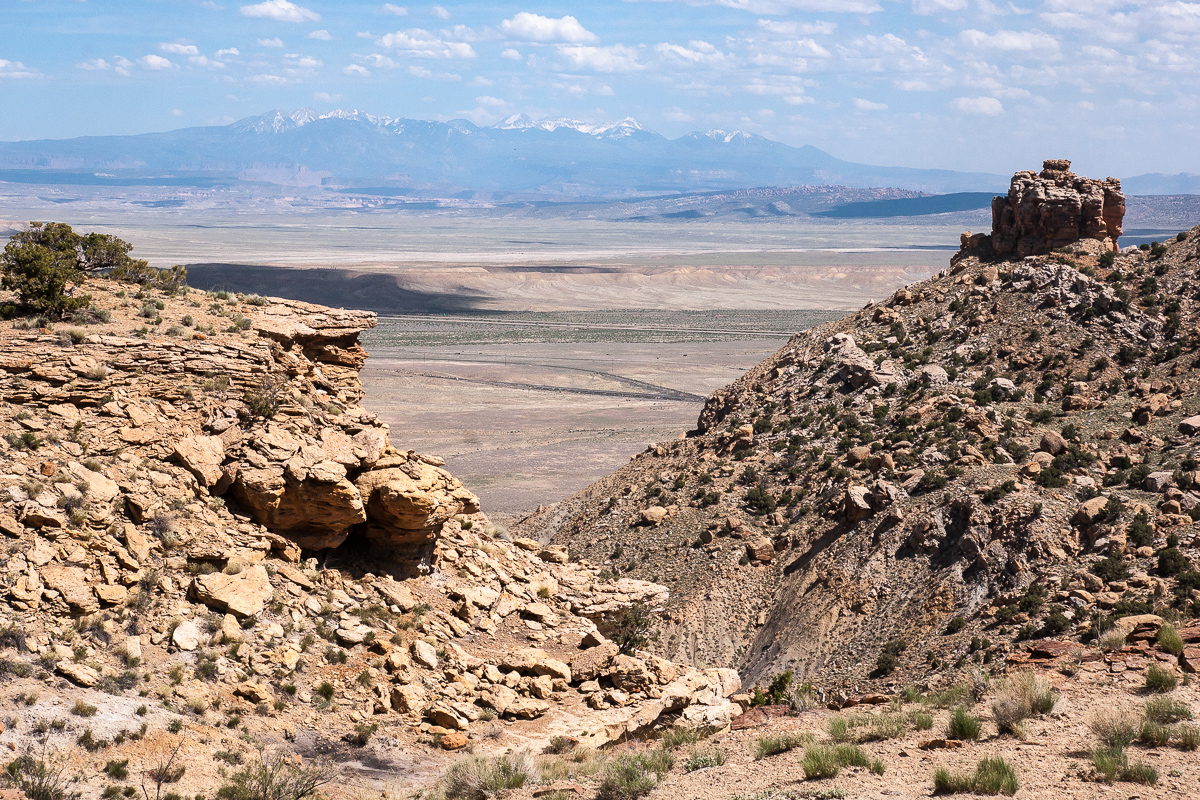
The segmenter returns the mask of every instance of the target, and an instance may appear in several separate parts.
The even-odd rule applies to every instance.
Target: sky
[[[602,122],[630,117],[671,139],[697,129],[745,130],[796,146],[811,144],[844,159],[866,163],[1007,173],[1040,166],[1042,158],[1070,157],[1079,173],[1098,176],[1200,171],[1200,2],[1140,0],[645,0],[557,3],[445,2],[441,5],[320,0],[1,0],[0,24],[0,140],[139,133],[230,122],[277,108],[356,109],[379,115],[493,124],[514,113]]]

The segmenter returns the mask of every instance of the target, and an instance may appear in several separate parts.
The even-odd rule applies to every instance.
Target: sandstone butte
[[[1004,758],[1024,798],[1129,796],[1185,797],[1200,787],[1200,732],[1188,718],[1200,702],[1200,577],[1194,519],[1200,519],[1200,407],[1194,371],[1200,362],[1200,228],[1153,249],[1117,252],[1119,186],[1070,176],[1067,162],[1047,162],[1041,176],[1019,172],[989,237],[966,236],[949,269],[840,320],[806,331],[706,402],[693,432],[649,448],[612,476],[502,532],[436,458],[401,449],[361,402],[359,333],[375,322],[371,315],[253,297],[162,292],[95,280],[88,289],[110,319],[0,328],[0,414],[6,433],[0,519],[7,570],[0,605],[0,688],[13,711],[0,738],[14,753],[44,737],[94,796],[140,782],[178,745],[186,771],[167,789],[211,795],[263,747],[310,766],[329,756],[340,768],[329,795],[406,793],[432,786],[449,797],[756,798],[815,796],[929,796],[939,767],[968,787],[980,758]],[[657,637],[621,652],[611,622],[633,608],[648,609]],[[1140,732],[1140,742],[1093,762],[1113,724]],[[969,740],[950,720],[967,712],[981,721],[981,740]],[[127,758],[130,780],[101,775],[108,763]],[[1149,687],[1168,694],[1151,712]],[[485,778],[514,775],[507,790]]]

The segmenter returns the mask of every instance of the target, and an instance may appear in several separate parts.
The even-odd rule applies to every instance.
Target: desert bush
[[[553,755],[563,755],[572,752],[576,746],[576,742],[569,737],[561,736],[553,736],[543,752],[544,754]]]
[[[600,784],[596,796],[597,800],[632,800],[647,795],[656,788],[661,778],[673,765],[673,758],[669,751],[660,750],[640,754],[623,753],[610,760],[603,769]]]
[[[979,719],[973,715],[963,706],[957,706],[952,713],[947,728],[947,738],[953,739],[977,741],[981,732],[981,724]]]
[[[756,740],[754,744],[755,760],[760,760],[764,758],[786,752],[811,743],[814,737],[809,733],[801,734],[778,734],[762,737]]]
[[[1153,785],[1157,783],[1157,771],[1152,767],[1140,762],[1129,763],[1127,754],[1123,748],[1100,748],[1092,752],[1092,762],[1099,780],[1109,784],[1119,781]]]
[[[1166,693],[1174,690],[1178,682],[1176,675],[1170,670],[1160,667],[1156,664],[1152,664],[1147,670],[1145,676],[1145,690],[1154,693]]]
[[[1192,719],[1192,713],[1188,704],[1163,696],[1156,696],[1147,700],[1144,707],[1144,715],[1147,720],[1163,724],[1169,724]]]
[[[1194,725],[1188,724],[1180,724],[1176,730],[1177,746],[1181,749],[1189,752],[1197,750],[1200,746],[1200,728]]]
[[[1170,743],[1173,733],[1171,727],[1151,720],[1144,720],[1141,725],[1138,736],[1138,742],[1144,744],[1154,747],[1165,746]]]
[[[1110,709],[1097,714],[1089,722],[1089,728],[1107,750],[1122,751],[1132,743],[1136,737],[1140,727],[1136,718],[1123,712]]]
[[[669,750],[684,745],[694,744],[702,739],[701,731],[695,728],[671,727],[664,731],[659,740],[660,747]]]
[[[72,789],[79,779],[63,758],[49,750],[44,738],[36,751],[31,744],[21,756],[8,763],[4,772],[0,777],[0,782],[23,793],[27,800],[73,800],[81,795]]]
[[[900,714],[882,714],[872,718],[868,729],[858,736],[860,742],[882,741],[897,738],[904,735],[907,726],[905,717]]]
[[[85,702],[81,699],[76,701],[70,712],[75,715],[86,718],[94,715],[98,712],[98,708]]]
[[[619,647],[622,654],[631,655],[636,651],[645,647],[653,640],[657,638],[650,610],[643,603],[635,602],[607,624],[604,631],[608,637]]]
[[[1000,687],[997,697],[992,706],[993,714],[1000,732],[1022,736],[1021,724],[1027,718],[1051,713],[1059,695],[1047,683],[1044,678],[1031,671],[1025,671],[1009,679]]]
[[[260,750],[257,759],[232,775],[217,792],[218,800],[302,800],[319,795],[319,788],[334,780],[338,772],[337,767],[330,762],[313,759],[298,764],[288,754]]]
[[[1117,651],[1123,648],[1126,643],[1126,637],[1124,633],[1118,630],[1114,630],[1105,633],[1100,636],[1099,643],[1101,650],[1108,652]]]
[[[693,749],[682,765],[685,772],[691,772],[724,764],[726,760],[724,752],[718,749],[704,751],[697,749]]]
[[[913,712],[911,715],[911,721],[915,729],[919,731],[923,731],[931,729],[933,725],[933,716],[924,712]]]

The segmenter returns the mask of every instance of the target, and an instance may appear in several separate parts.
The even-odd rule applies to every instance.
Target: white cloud
[[[218,60],[210,59],[202,55],[198,55],[194,56],[190,56],[188,60],[192,64],[196,66],[218,69],[222,69],[226,66],[224,63]]]
[[[717,5],[747,11],[758,14],[773,14],[782,15],[794,12],[866,14],[873,14],[883,10],[882,6],[872,0],[688,0],[694,5]]]
[[[318,59],[308,56],[293,53],[285,54],[285,59],[290,66],[310,70],[314,69],[323,65],[323,62]]]
[[[1024,31],[1000,30],[992,35],[975,29],[969,29],[960,32],[960,38],[972,47],[1007,52],[1057,52],[1060,47],[1058,40],[1050,35],[1036,30]]]
[[[321,91],[322,92],[315,92],[313,96],[316,100],[323,102],[336,102],[344,97],[340,94],[333,94]]]
[[[420,66],[412,65],[407,68],[407,72],[415,77],[425,79],[452,82],[458,82],[462,81],[462,76],[456,73],[442,72],[435,72]]]
[[[76,68],[88,71],[101,71],[109,69],[110,65],[104,58],[97,58],[92,60],[78,64]]]
[[[378,41],[380,46],[408,53],[413,56],[433,58],[473,58],[477,56],[471,45],[464,42],[447,41],[423,29],[412,29],[383,35]]]
[[[259,39],[256,41],[261,47],[276,48],[280,48],[284,47],[284,43],[279,37]]]
[[[158,49],[162,52],[180,55],[184,55],[193,56],[198,55],[198,48],[193,45],[188,45],[176,43],[160,43]]]
[[[830,35],[838,28],[836,23],[821,21],[807,23],[778,21],[774,20],[760,19],[757,23],[759,29],[771,33],[785,35]]]
[[[467,84],[474,87],[490,87],[494,85],[494,81],[482,76],[476,76]]]
[[[750,93],[762,96],[778,96],[791,105],[800,105],[816,102],[813,98],[804,94],[805,86],[811,82],[791,76],[776,76],[771,82],[757,77],[743,88]]]
[[[175,66],[171,61],[164,57],[153,54],[149,54],[138,59],[138,63],[146,69],[157,71],[165,70],[174,68]]]
[[[919,15],[932,15],[947,12],[960,11],[967,7],[967,0],[913,0],[912,5],[913,13]]]
[[[286,0],[266,0],[265,2],[241,7],[240,11],[241,15],[249,17],[270,19],[278,21],[291,22],[320,21],[320,15],[313,11]]]
[[[576,45],[558,45],[558,52],[568,60],[574,67],[591,69],[601,72],[624,72],[642,69],[643,65],[638,62],[636,49],[620,44],[603,47]]]
[[[397,16],[407,16],[409,12],[407,8],[390,3],[385,3],[382,7],[383,12]]]
[[[217,51],[215,55],[218,59],[226,56],[238,56],[241,54],[237,48],[225,48]]]
[[[129,76],[134,63],[121,56],[116,56],[114,59],[115,70],[116,74],[123,76]]]
[[[717,50],[713,45],[704,41],[694,40],[689,42],[687,47],[669,43],[660,43],[655,46],[655,51],[661,55],[668,56],[673,56],[688,62],[695,63],[707,62],[711,63],[724,61],[727,55]]]
[[[274,85],[272,86],[285,85],[292,83],[287,78],[272,74],[260,74],[252,77],[250,81],[263,85]]]
[[[450,12],[445,8],[439,5],[433,5],[430,12],[437,18],[445,20],[450,18],[451,16]]]
[[[495,108],[504,108],[508,106],[507,101],[491,96],[484,95],[475,98],[477,103],[481,106]]]
[[[325,29],[321,29],[310,32],[306,38],[323,41],[331,41],[333,38],[331,34]]]
[[[367,69],[360,65],[353,63],[343,68],[343,74],[350,76],[368,76],[372,73]]]
[[[993,97],[958,97],[952,103],[953,107],[964,113],[987,115],[993,116],[1003,113],[1004,109],[1000,101]]]
[[[888,109],[888,105],[884,103],[873,102],[862,98],[854,98],[854,104],[857,109],[863,111],[883,111]]]
[[[174,109],[172,112],[173,116],[182,117],[183,113],[181,109]]]
[[[512,48],[507,48],[500,53],[500,57],[511,60],[522,60],[523,56],[520,52]]]
[[[565,16],[556,19],[528,12],[520,12],[510,19],[503,20],[499,28],[511,38],[525,41],[582,43],[597,41],[598,37],[584,28],[574,16]]]
[[[31,78],[40,77],[41,74],[35,69],[27,68],[22,62],[0,59],[0,78]]]

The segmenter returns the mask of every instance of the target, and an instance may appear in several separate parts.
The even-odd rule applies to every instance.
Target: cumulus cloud
[[[805,87],[811,82],[792,76],[776,76],[769,80],[758,78],[754,79],[743,88],[750,93],[762,96],[778,96],[790,105],[802,105],[816,102],[813,98],[805,94]]]
[[[222,58],[228,56],[239,56],[241,52],[236,48],[225,48],[217,51],[215,55],[218,58]]]
[[[0,59],[0,78],[34,78],[40,76],[40,72],[35,69],[26,67],[22,62]]]
[[[930,15],[955,11],[960,11],[967,7],[967,0],[913,0],[912,5],[913,13],[919,15]]]
[[[272,74],[258,74],[249,79],[253,82],[261,85],[274,86],[286,85],[292,82],[284,77]]]
[[[769,33],[792,36],[797,35],[829,35],[834,33],[838,27],[836,23],[824,21],[808,22],[798,22],[761,19],[756,23],[759,29]]]
[[[407,8],[390,3],[385,3],[382,7],[383,12],[397,16],[407,16],[409,12]]]
[[[258,39],[257,42],[261,47],[276,48],[280,48],[284,47],[284,43],[278,36],[273,38],[268,38]]]
[[[344,97],[340,94],[333,94],[322,91],[314,92],[313,98],[322,102],[336,102]]]
[[[188,62],[196,66],[215,69],[223,69],[226,65],[218,60],[211,59],[202,55],[189,56]]]
[[[138,62],[143,68],[155,71],[167,70],[176,67],[171,61],[164,57],[153,54],[148,54],[138,59]]]
[[[477,97],[475,99],[480,106],[494,108],[504,108],[508,106],[508,104],[505,100],[491,96],[486,95]]]
[[[321,29],[310,32],[306,38],[323,41],[329,41],[333,39],[332,35],[326,29]]]
[[[158,49],[162,52],[180,55],[194,56],[198,54],[198,48],[193,45],[188,45],[176,43],[160,43]]]
[[[500,26],[501,31],[512,38],[524,41],[582,43],[597,41],[598,37],[584,28],[574,16],[565,16],[556,19],[528,12],[520,12],[510,19],[504,20]]]
[[[1058,40],[1049,34],[1034,30],[1024,31],[1000,30],[992,35],[973,28],[961,32],[960,37],[964,42],[975,48],[1009,52],[1057,52],[1060,47]]]
[[[413,56],[431,58],[476,58],[476,53],[469,43],[448,41],[423,29],[411,29],[384,35],[378,39],[378,44],[383,47],[405,52]]]
[[[758,14],[772,14],[783,15],[794,12],[827,13],[871,14],[883,11],[882,6],[874,0],[687,0],[693,5],[717,5],[747,11]]]
[[[418,78],[434,80],[456,82],[462,80],[461,76],[455,73],[435,72],[426,68],[414,65],[410,65],[407,69],[408,74]]]
[[[660,43],[655,46],[655,51],[661,55],[675,58],[692,63],[699,63],[704,62],[713,63],[722,61],[727,57],[724,53],[718,50],[710,43],[700,40],[691,40],[686,47],[670,43]]]
[[[576,45],[572,46],[558,45],[558,51],[573,67],[590,69],[600,72],[625,72],[638,70],[644,67],[637,61],[637,51],[633,48],[619,44],[603,47]]]
[[[321,19],[319,14],[287,0],[266,0],[265,2],[241,7],[240,11],[241,15],[254,18],[263,18],[277,21],[292,22],[296,23],[308,21],[315,22]]]
[[[349,76],[368,76],[372,73],[368,69],[358,64],[353,63],[343,68],[342,73]]]
[[[434,5],[431,10],[431,13],[437,18],[445,20],[450,18],[451,14],[446,8],[438,5]]]
[[[92,60],[78,64],[77,68],[82,70],[91,71],[102,71],[110,68],[110,64],[103,58],[97,58]]]
[[[512,48],[507,48],[500,53],[501,58],[520,61],[523,57],[520,52]]]
[[[963,113],[986,115],[994,116],[1003,113],[1004,109],[1000,101],[993,97],[980,96],[982,97],[959,97],[952,102],[952,106]]]
[[[884,103],[872,102],[872,101],[860,98],[854,98],[854,104],[857,109],[863,111],[883,111],[888,109],[888,105]]]
[[[134,63],[121,56],[116,56],[114,59],[114,70],[116,74],[123,76],[129,76]]]

